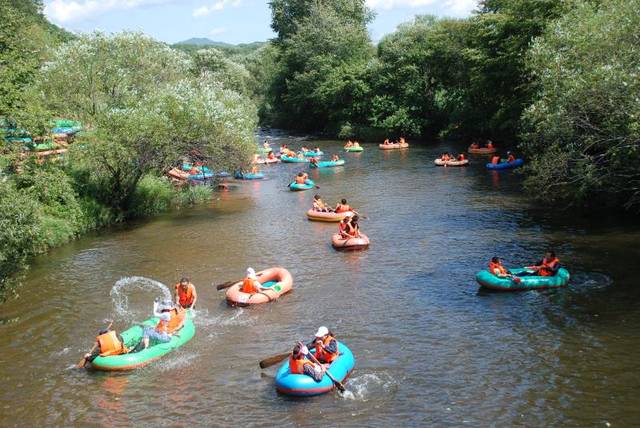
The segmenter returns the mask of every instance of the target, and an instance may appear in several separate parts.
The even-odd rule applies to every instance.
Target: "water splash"
[[[378,397],[387,395],[391,392],[397,391],[397,383],[392,376],[384,373],[379,374],[367,373],[366,374],[356,377],[351,378],[345,386],[347,390],[341,394],[341,398],[362,401],[368,401],[369,397]]]
[[[171,300],[171,293],[167,286],[159,282],[149,278],[137,276],[126,277],[117,281],[110,291],[110,295],[113,301],[116,312],[120,317],[125,317],[130,314],[129,307],[128,293],[135,289],[146,291],[160,291],[164,300]]]

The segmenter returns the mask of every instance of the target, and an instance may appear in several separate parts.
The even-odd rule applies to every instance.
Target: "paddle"
[[[353,212],[359,216],[360,218],[368,220],[370,218],[366,216],[365,216],[354,210],[351,211]]]
[[[84,368],[85,364],[86,366],[87,361],[86,357],[83,357],[77,365],[77,368]],[[89,354],[93,353],[94,350],[98,347],[98,343],[95,343],[91,350],[90,349]],[[108,330],[110,329],[114,322],[115,321],[111,321],[108,326],[107,329]]]
[[[345,392],[346,388],[345,387],[341,382],[334,378],[328,370],[325,370],[324,374],[325,374],[329,377],[336,387],[340,392]],[[323,366],[322,365],[310,351],[308,355],[312,360],[312,361],[321,366]]]
[[[260,361],[259,364],[260,368],[264,369],[272,366],[286,359],[291,353],[289,352],[287,353],[278,355],[267,358]]]
[[[228,288],[237,283],[242,281],[242,279],[240,280],[230,281],[220,284],[216,286],[217,290],[222,290]],[[262,275],[262,273],[258,273],[256,276],[258,277]]]

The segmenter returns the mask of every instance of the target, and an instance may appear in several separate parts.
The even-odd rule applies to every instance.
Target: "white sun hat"
[[[256,279],[256,275],[255,271],[252,267],[248,267],[246,271],[246,276],[250,279]]]
[[[315,335],[315,337],[320,338],[325,336],[328,335],[329,331],[327,327],[323,326],[321,326],[318,330]]]

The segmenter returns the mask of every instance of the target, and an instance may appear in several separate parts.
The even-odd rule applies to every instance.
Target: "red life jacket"
[[[496,164],[500,163],[500,157],[498,156],[493,156],[491,162],[491,163],[495,165]]]
[[[256,279],[245,278],[242,285],[241,290],[242,292],[250,294],[253,294],[258,292],[258,288],[255,284]]]
[[[498,275],[507,275],[507,269],[499,263],[495,263],[491,262],[489,264],[489,269],[490,273],[497,276]]]
[[[339,350],[336,345],[336,352],[332,353],[325,351],[318,342],[316,345],[316,351],[315,355],[317,360],[323,363],[330,363],[334,361],[339,355]],[[332,336],[328,335],[321,341],[324,346],[328,346],[330,342],[335,339]],[[337,340],[336,343],[337,346]]]
[[[346,205],[339,204],[336,208],[335,212],[338,213],[348,212],[352,210],[350,206],[348,204]]]
[[[189,307],[193,304],[195,288],[193,284],[189,283],[184,291],[180,284],[176,284],[175,288],[178,296],[178,301],[181,306],[185,307]]]
[[[539,275],[542,276],[551,276],[555,275],[555,271],[553,270],[557,265],[559,262],[559,258],[555,258],[551,260],[543,259],[542,265],[538,271]]]
[[[299,359],[295,359],[291,353],[289,360],[289,366],[291,374],[304,374],[304,365],[313,365],[313,363],[305,357]]]

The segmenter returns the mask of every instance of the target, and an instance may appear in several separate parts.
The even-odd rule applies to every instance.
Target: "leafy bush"
[[[131,217],[145,217],[155,215],[165,211],[171,206],[171,202],[173,198],[174,191],[171,185],[167,179],[163,177],[157,177],[152,175],[148,175],[139,182],[134,194],[130,212],[127,214]]]
[[[192,206],[197,204],[206,202],[210,200],[212,196],[213,190],[211,187],[203,185],[199,185],[195,186],[186,186],[178,190],[174,199],[174,204],[178,207]]]

